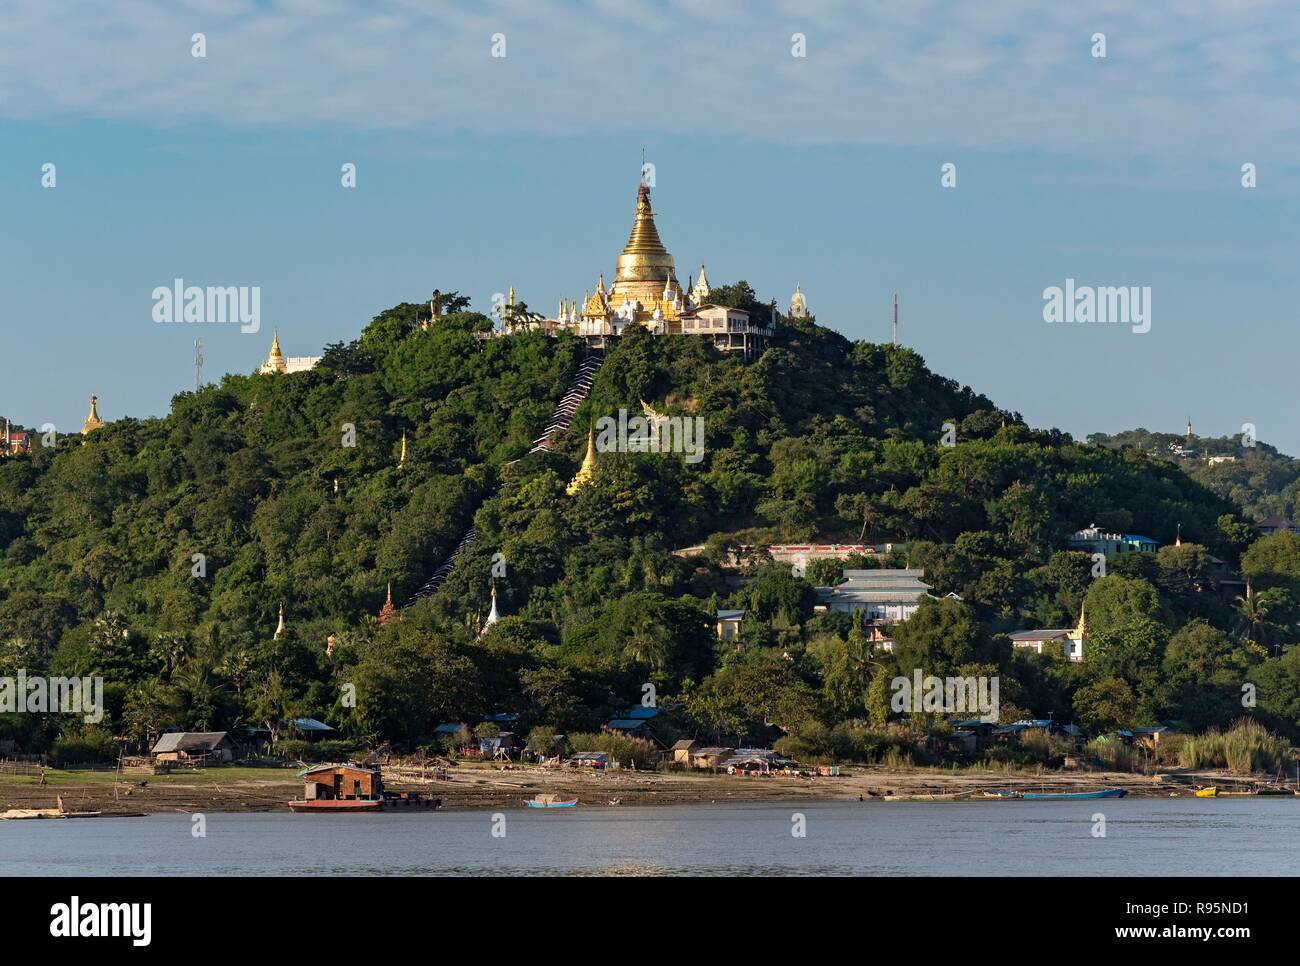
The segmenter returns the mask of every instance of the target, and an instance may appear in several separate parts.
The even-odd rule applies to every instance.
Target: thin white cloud
[[[1187,0],[1174,9],[1115,2],[1055,5],[1019,0],[988,4],[962,2],[870,3],[709,0],[511,0],[461,4],[400,0],[265,0],[258,2],[123,0],[114,4],[10,0],[0,21],[0,118],[116,118],[153,123],[195,118],[242,125],[342,124],[375,129],[423,129],[602,137],[612,133],[658,131],[814,142],[1040,149],[1109,157],[1183,152],[1234,160],[1242,153],[1287,164],[1297,160],[1300,21],[1288,2],[1229,3],[1224,0]],[[208,58],[190,57],[190,35],[207,34]],[[1108,58],[1090,57],[1091,34],[1106,33]],[[807,36],[807,58],[791,57],[791,33]],[[506,36],[506,58],[491,57],[492,35]]]

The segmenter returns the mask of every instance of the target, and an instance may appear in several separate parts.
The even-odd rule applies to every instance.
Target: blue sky
[[[193,339],[205,340],[206,377],[256,368],[278,327],[286,354],[317,354],[324,343],[351,338],[383,307],[454,287],[483,309],[507,286],[541,312],[610,276],[630,226],[642,147],[656,167],[655,211],[683,281],[703,260],[714,283],[743,278],[784,305],[799,281],[819,321],[857,339],[887,339],[891,292],[899,291],[902,337],[937,371],[971,385],[1035,424],[1082,434],[1133,427],[1224,434],[1254,422],[1261,439],[1300,453],[1294,356],[1298,304],[1300,22],[1283,4],[1188,2],[1172,14],[1101,3],[1052,12],[1026,4],[508,3],[465,5],[333,2],[48,4],[18,0],[0,28],[0,310],[7,346],[0,415],[75,431],[94,391],[104,418],[164,414],[173,393],[193,386]],[[263,331],[153,323],[151,291],[178,276],[195,285],[260,285]],[[1152,330],[1044,323],[1042,290],[1070,277],[1082,284],[1151,286]],[[342,163],[358,165],[358,188],[340,187]],[[957,188],[940,187],[942,163],[957,164]],[[208,57],[190,56],[193,32],[206,32]],[[1257,165],[1259,187],[1242,188],[1240,166]],[[57,164],[57,188],[40,187],[43,163]],[[1107,58],[1089,55],[1096,31],[1107,34]],[[806,35],[807,58],[789,55],[794,32]],[[491,57],[492,34],[506,35],[506,58]]]

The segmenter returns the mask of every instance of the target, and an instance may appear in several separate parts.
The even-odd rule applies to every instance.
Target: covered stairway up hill
[[[604,360],[604,351],[597,351],[590,354],[581,362],[570,384],[557,405],[542,435],[536,439],[529,453],[548,452],[553,439],[559,434],[567,431],[578,407],[589,395],[594,382],[594,377]],[[409,606],[415,602],[435,593],[454,568],[456,559],[463,550],[477,540],[477,529],[471,526],[452,553],[433,573],[404,606]]]
[[[548,425],[529,453],[548,451],[554,436],[567,430],[578,407],[589,395],[594,381],[594,377],[604,360],[603,352],[591,354],[582,361],[569,387],[558,404]]]

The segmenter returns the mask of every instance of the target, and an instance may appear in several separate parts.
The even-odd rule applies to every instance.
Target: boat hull
[[[529,800],[525,800],[524,804],[530,808],[570,808],[577,805],[577,799],[560,802],[537,802]]]
[[[1022,795],[1023,800],[1088,800],[1118,798],[1123,798],[1128,794],[1126,789],[1106,789],[1093,792],[1061,793],[1026,793]]]
[[[323,800],[307,800],[291,801],[287,803],[290,810],[294,812],[338,813],[377,812],[383,810],[383,803],[378,800],[334,799]]]

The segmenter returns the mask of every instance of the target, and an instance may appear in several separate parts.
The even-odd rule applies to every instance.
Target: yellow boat
[[[1213,797],[1217,797],[1218,791],[1217,786],[1211,786],[1206,788],[1198,789],[1195,792],[1195,796],[1204,798]]]

